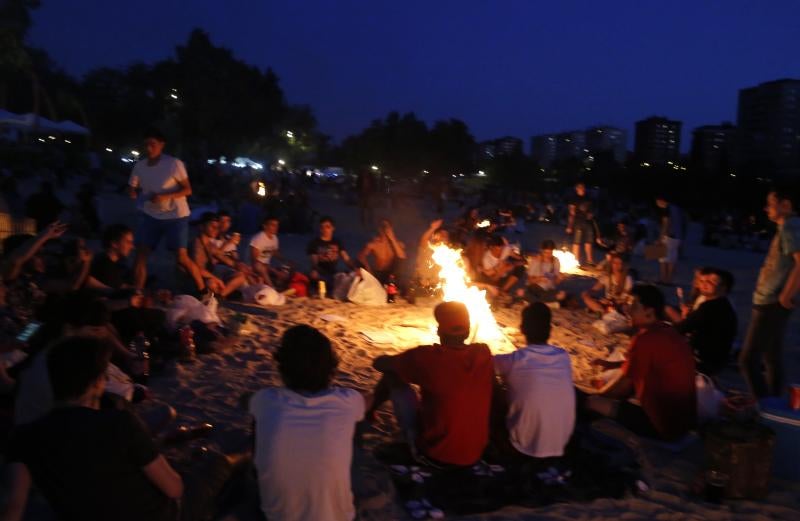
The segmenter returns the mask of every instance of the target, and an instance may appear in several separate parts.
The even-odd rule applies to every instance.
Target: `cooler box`
[[[773,463],[773,474],[778,477],[791,480],[800,480],[800,411],[794,411],[789,408],[788,397],[771,397],[759,400],[761,423],[771,428],[776,434]]]

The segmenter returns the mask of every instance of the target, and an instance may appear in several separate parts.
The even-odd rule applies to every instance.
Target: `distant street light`
[[[285,160],[281,159],[279,159],[278,162],[279,165],[284,166],[285,166],[286,163]]]
[[[378,171],[379,169],[380,168],[376,165],[371,165],[371,169],[374,171]]]
[[[294,135],[292,131],[286,131],[286,137],[290,139],[294,138]]]

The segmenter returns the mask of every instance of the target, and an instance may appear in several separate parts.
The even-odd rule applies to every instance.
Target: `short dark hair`
[[[262,220],[261,225],[262,226],[266,225],[267,223],[274,220],[279,222],[279,220],[277,216],[273,215],[268,215]]]
[[[123,236],[129,233],[133,233],[132,229],[126,225],[117,223],[109,226],[104,230],[101,241],[104,249],[111,248],[112,244],[121,240]]]
[[[543,344],[547,342],[550,336],[551,330],[551,310],[547,305],[541,302],[536,302],[523,309],[522,316],[521,330],[529,344]]]
[[[556,249],[555,242],[552,240],[547,239],[542,241],[540,245],[540,249],[543,250],[554,250]]]
[[[701,269],[700,273],[704,275],[716,275],[720,279],[720,283],[725,289],[726,293],[731,291],[735,283],[735,277],[730,271],[715,267],[707,266]]]
[[[277,363],[279,372],[286,386],[293,391],[302,391],[314,393],[327,389],[338,366],[339,360],[329,339],[318,330],[308,325],[297,325],[285,331],[274,357]]]
[[[665,298],[661,290],[653,284],[635,284],[631,291],[632,296],[638,297],[639,301],[643,307],[652,309],[658,319],[663,319],[664,317]]]
[[[200,220],[200,224],[205,225],[211,222],[218,221],[219,221],[219,217],[217,213],[211,212],[204,212],[201,216]]]
[[[61,340],[50,349],[47,355],[47,365],[51,387],[55,400],[60,401],[77,398],[83,395],[91,385],[101,377],[107,369],[111,356],[111,350],[108,342],[95,338],[73,336]]]
[[[220,210],[217,214],[218,218],[227,217],[231,217],[231,215],[229,211],[225,210]]]
[[[792,187],[780,185],[781,186],[774,186],[770,188],[769,193],[774,193],[776,197],[779,201],[789,201],[796,210],[798,203],[798,196],[796,191]]]
[[[335,226],[335,220],[330,216],[326,215],[321,217],[320,218],[319,223],[320,225],[326,222],[328,222]]]
[[[153,138],[161,142],[166,142],[166,137],[162,130],[155,126],[151,126],[146,129],[143,133],[142,138],[145,139]]]

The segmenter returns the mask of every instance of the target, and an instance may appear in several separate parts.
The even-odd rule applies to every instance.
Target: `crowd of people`
[[[307,244],[308,271],[280,253],[280,220],[270,214],[246,244],[228,212],[203,213],[196,236],[190,238],[190,181],[182,161],[164,154],[165,137],[152,130],[145,137],[145,158],[136,164],[128,183],[140,213],[136,229],[115,223],[102,230],[102,251],[93,254],[82,237],[70,237],[57,212],[42,213],[37,236],[12,236],[4,241],[0,301],[3,353],[17,353],[0,363],[3,445],[11,482],[3,519],[22,519],[30,487],[35,484],[61,518],[72,519],[205,519],[240,464],[240,455],[184,454],[185,459],[164,457],[166,444],[209,431],[209,424],[172,430],[176,411],[147,390],[147,376],[171,358],[190,359],[197,349],[189,334],[169,323],[165,310],[174,296],[147,269],[151,253],[164,241],[198,299],[237,298],[248,285],[266,285],[287,295],[320,297],[333,294],[341,273],[365,269],[383,284],[396,283],[407,296],[436,293],[438,278],[430,247],[442,244],[463,250],[463,263],[475,285],[485,288],[495,304],[527,301],[520,314],[520,330],[527,343],[511,354],[493,355],[489,345],[468,343],[471,323],[467,308],[459,302],[440,302],[433,311],[440,342],[374,358],[373,367],[382,376],[368,395],[333,385],[339,360],[333,343],[319,331],[303,324],[286,330],[274,355],[284,386],[261,390],[248,401],[254,421],[254,463],[262,512],[269,519],[354,519],[355,511],[349,477],[357,425],[373,423],[378,409],[390,400],[402,434],[416,460],[437,468],[468,467],[486,457],[506,463],[563,456],[578,423],[608,416],[640,436],[675,442],[697,427],[696,372],[715,378],[728,365],[737,331],[737,314],[727,297],[735,284],[731,272],[716,266],[698,268],[688,297],[669,307],[662,288],[671,287],[685,232],[685,216],[665,195],[654,199],[659,212],[659,285],[640,283],[628,264],[637,241],[626,219],[615,219],[612,237],[601,236],[594,203],[580,182],[568,203],[566,228],[575,256],[596,274],[596,283],[578,295],[570,295],[551,238],[542,242],[537,253],[529,255],[513,240],[517,229],[513,214],[501,211],[486,217],[473,207],[449,227],[438,218],[419,237],[416,259],[396,235],[391,220],[380,219],[375,236],[353,257],[337,236],[334,218],[321,216],[317,236]],[[778,226],[756,284],[751,318],[738,362],[755,397],[780,395],[784,390],[781,355],[788,318],[800,292],[800,223],[791,194],[776,189],[767,196],[766,214]],[[623,361],[596,360],[596,366],[619,374],[595,393],[576,390],[568,353],[549,343],[555,302],[600,315],[613,312],[628,318],[632,340]],[[33,206],[47,207],[47,186]],[[606,251],[599,267],[595,265],[595,247]],[[192,324],[195,334],[209,325]]]

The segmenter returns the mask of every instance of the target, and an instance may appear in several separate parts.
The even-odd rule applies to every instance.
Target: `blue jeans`
[[[154,218],[142,212],[140,215],[135,234],[137,245],[144,246],[151,250],[155,250],[163,237],[167,247],[170,251],[176,251],[181,248],[185,249],[188,247],[189,227],[189,217],[174,219],[158,219]]]

